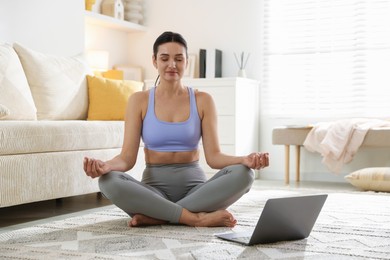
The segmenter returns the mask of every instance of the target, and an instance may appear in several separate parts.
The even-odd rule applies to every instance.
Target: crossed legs
[[[119,172],[111,172],[99,178],[99,185],[102,193],[116,205],[131,216],[130,226],[149,225],[168,223],[178,223],[193,226],[233,226],[237,223],[232,215],[225,209],[235,202],[250,189],[254,179],[254,175],[252,170],[242,165],[232,165],[221,170],[210,179],[206,181],[202,181],[198,180],[192,183],[190,187],[183,188],[186,184],[179,181],[166,189],[157,186],[138,181],[127,174]],[[178,196],[170,195],[170,190],[180,186],[180,192],[183,193],[177,201]],[[199,167],[191,165],[185,171],[195,171],[194,175],[198,175]],[[157,176],[165,176],[161,172]],[[173,180],[181,179],[176,176]],[[173,176],[170,172],[167,176]],[[167,186],[163,183],[162,187]]]

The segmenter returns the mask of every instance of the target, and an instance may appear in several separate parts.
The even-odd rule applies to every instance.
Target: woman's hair
[[[187,43],[185,39],[179,33],[175,33],[170,31],[167,31],[163,33],[155,40],[155,42],[153,46],[153,52],[154,58],[157,58],[158,48],[161,45],[170,42],[175,42],[181,44],[185,49],[186,58],[188,58],[187,45]],[[158,75],[155,82],[155,87],[157,84],[159,79],[159,75]]]
[[[154,57],[157,57],[158,49],[159,46],[165,43],[171,42],[175,42],[180,44],[185,48],[186,56],[188,59],[187,47],[187,43],[185,39],[178,33],[176,33],[169,31],[165,31],[167,32],[162,33],[156,40],[153,46],[153,51]]]

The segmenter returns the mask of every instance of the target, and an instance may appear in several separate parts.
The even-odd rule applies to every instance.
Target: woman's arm
[[[202,139],[205,156],[208,165],[214,169],[221,169],[227,166],[235,164],[242,164],[254,169],[258,169],[266,167],[269,165],[268,153],[263,153],[255,152],[245,156],[238,156],[228,155],[221,152],[219,142],[217,124],[217,113],[214,101],[208,93],[198,91],[196,93],[198,109],[202,124]]]
[[[121,153],[110,160],[104,162],[97,159],[85,157],[84,160],[84,170],[88,176],[95,178],[111,171],[118,171],[125,172],[131,169],[135,165],[139,148],[140,140],[141,137],[142,121],[147,109],[144,102],[147,101],[147,92],[137,92],[130,96],[127,104],[125,118],[124,140]]]

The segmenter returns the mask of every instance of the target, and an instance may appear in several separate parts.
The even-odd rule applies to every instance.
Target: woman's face
[[[186,50],[184,46],[178,43],[174,42],[170,42],[160,45],[158,48],[157,56],[153,58],[153,64],[158,70],[161,79],[168,81],[173,81],[181,79],[184,73],[187,66],[188,61],[186,55]]]

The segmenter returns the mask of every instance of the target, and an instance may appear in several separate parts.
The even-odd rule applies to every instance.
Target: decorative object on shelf
[[[124,6],[122,1],[120,0],[103,0],[101,4],[101,8],[102,14],[113,17],[120,20],[124,20]]]
[[[238,76],[239,77],[246,78],[246,73],[245,69],[239,69],[237,77]]]
[[[97,0],[85,0],[85,10],[92,11],[92,8],[96,1]]]
[[[139,24],[142,24],[143,20],[143,0],[123,0],[124,2],[124,6],[125,12],[124,16],[127,21]]]
[[[238,66],[239,67],[238,76],[239,77],[246,77],[246,73],[245,68],[247,64],[248,60],[250,56],[250,54],[249,52],[246,56],[245,52],[241,52],[240,56],[239,58],[235,52],[234,55]]]
[[[222,77],[222,51],[218,49],[211,48],[209,49],[200,49],[199,56],[199,77],[202,78],[218,78]]]
[[[206,78],[206,49],[200,49],[199,54],[199,78]]]
[[[222,77],[222,51],[218,49],[211,48],[206,50],[206,78],[218,78]]]
[[[195,73],[196,55],[194,54],[189,54],[188,59],[188,64],[183,76],[183,77],[188,78],[193,78],[195,77]]]

